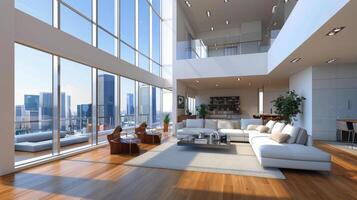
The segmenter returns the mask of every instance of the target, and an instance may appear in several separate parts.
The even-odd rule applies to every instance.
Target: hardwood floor
[[[292,170],[283,170],[286,180],[271,179],[230,175],[157,169],[132,167],[121,165],[134,156],[128,156],[110,155],[108,146],[79,155],[33,168],[17,173],[5,176],[0,178],[0,199],[104,199],[203,199],[207,200],[214,199],[335,199],[341,199],[346,200],[357,199],[357,157],[341,150],[334,148],[323,142],[316,142],[316,146],[331,153],[333,165],[331,173],[326,173]],[[146,151],[154,147],[153,145],[140,145]]]

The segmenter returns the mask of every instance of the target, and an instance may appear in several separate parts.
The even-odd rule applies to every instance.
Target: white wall
[[[348,0],[338,0],[340,1],[332,0],[299,0],[296,5],[282,29],[272,45],[268,53],[268,71],[270,72],[288,57],[295,50],[301,45],[316,31],[333,16],[345,5],[350,1]]]
[[[207,58],[203,59],[196,59],[176,60],[173,69],[174,79],[206,78],[211,77],[225,77],[240,76],[261,75],[265,75],[267,71],[267,53],[260,53],[256,54],[248,54],[232,56],[212,57]]]
[[[0,3],[0,50],[0,88],[1,100],[0,107],[0,125],[1,129],[0,133],[1,137],[0,142],[0,175],[6,174],[12,172],[14,169],[14,123],[14,27],[14,0],[1,0]]]
[[[324,140],[336,140],[336,119],[346,118],[355,119],[357,118],[357,64],[340,64],[338,65],[330,65],[314,66],[312,69],[312,86],[313,88],[312,92],[313,96],[312,129],[314,138]]]
[[[297,94],[306,98],[302,106],[303,114],[298,115],[297,117],[297,121],[294,122],[294,125],[302,127],[306,129],[309,135],[312,135],[314,138],[314,135],[312,131],[312,104],[313,100],[312,89],[312,67],[309,67],[304,70],[297,73],[290,77],[289,82],[289,89],[291,90],[295,90]]]
[[[274,100],[281,95],[284,95],[289,89],[289,85],[282,85],[278,87],[264,87],[264,98],[263,96],[264,101],[263,108],[264,106],[263,112],[266,113],[274,113],[275,109],[273,106],[273,103],[270,102]]]

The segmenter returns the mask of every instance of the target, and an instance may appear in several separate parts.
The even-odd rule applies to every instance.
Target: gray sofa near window
[[[15,150],[17,151],[32,152],[38,152],[40,151],[52,149],[52,133],[53,132],[49,131],[48,132],[44,132],[32,133],[21,135],[16,135],[15,138]],[[66,132],[60,132],[60,146],[66,146],[79,143],[88,142],[89,138],[88,135],[66,135]]]
[[[202,132],[209,134],[211,132],[216,131],[220,134],[228,135],[231,141],[245,142],[249,142],[260,164],[264,167],[272,167],[311,170],[331,171],[331,155],[313,146],[312,137],[308,135],[305,129],[299,127],[295,127],[291,125],[273,121],[269,121],[266,125],[260,125],[262,120],[250,119],[242,119],[240,124],[241,124],[242,129],[238,128],[228,121],[224,123],[220,123],[220,120],[205,120],[205,122],[201,119],[190,119],[177,125],[177,138],[181,138],[190,135],[196,135]],[[279,143],[271,139],[271,133],[280,133],[289,134],[289,139],[284,143]]]

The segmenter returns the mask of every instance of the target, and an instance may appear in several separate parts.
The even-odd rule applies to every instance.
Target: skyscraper
[[[40,93],[39,103],[40,107],[40,115],[39,113],[41,128],[42,131],[51,130],[52,128],[52,115],[53,111],[52,100],[52,93],[48,93],[42,92],[44,93]]]
[[[131,93],[127,93],[127,115],[134,115],[134,95]]]
[[[24,95],[24,102],[25,110],[29,112],[29,116],[30,130],[32,132],[39,131],[40,127],[40,123],[39,102],[39,95]]]
[[[114,125],[115,115],[115,77],[112,75],[106,74],[102,74],[98,76],[98,110],[99,122],[104,124],[108,126],[112,126]]]

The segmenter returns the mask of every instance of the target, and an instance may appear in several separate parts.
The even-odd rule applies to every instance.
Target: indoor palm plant
[[[275,108],[275,113],[281,115],[286,123],[292,124],[296,119],[295,119],[297,114],[302,113],[301,106],[305,98],[302,96],[297,95],[295,91],[293,90],[294,91],[289,91],[284,95],[279,96],[277,99],[272,101],[273,105]]]
[[[164,123],[164,127],[163,131],[166,132],[168,132],[168,130],[170,119],[170,115],[168,114],[166,114],[163,121]]]
[[[208,106],[204,104],[202,104],[196,108],[198,114],[200,118],[206,119],[205,118],[208,113]]]

